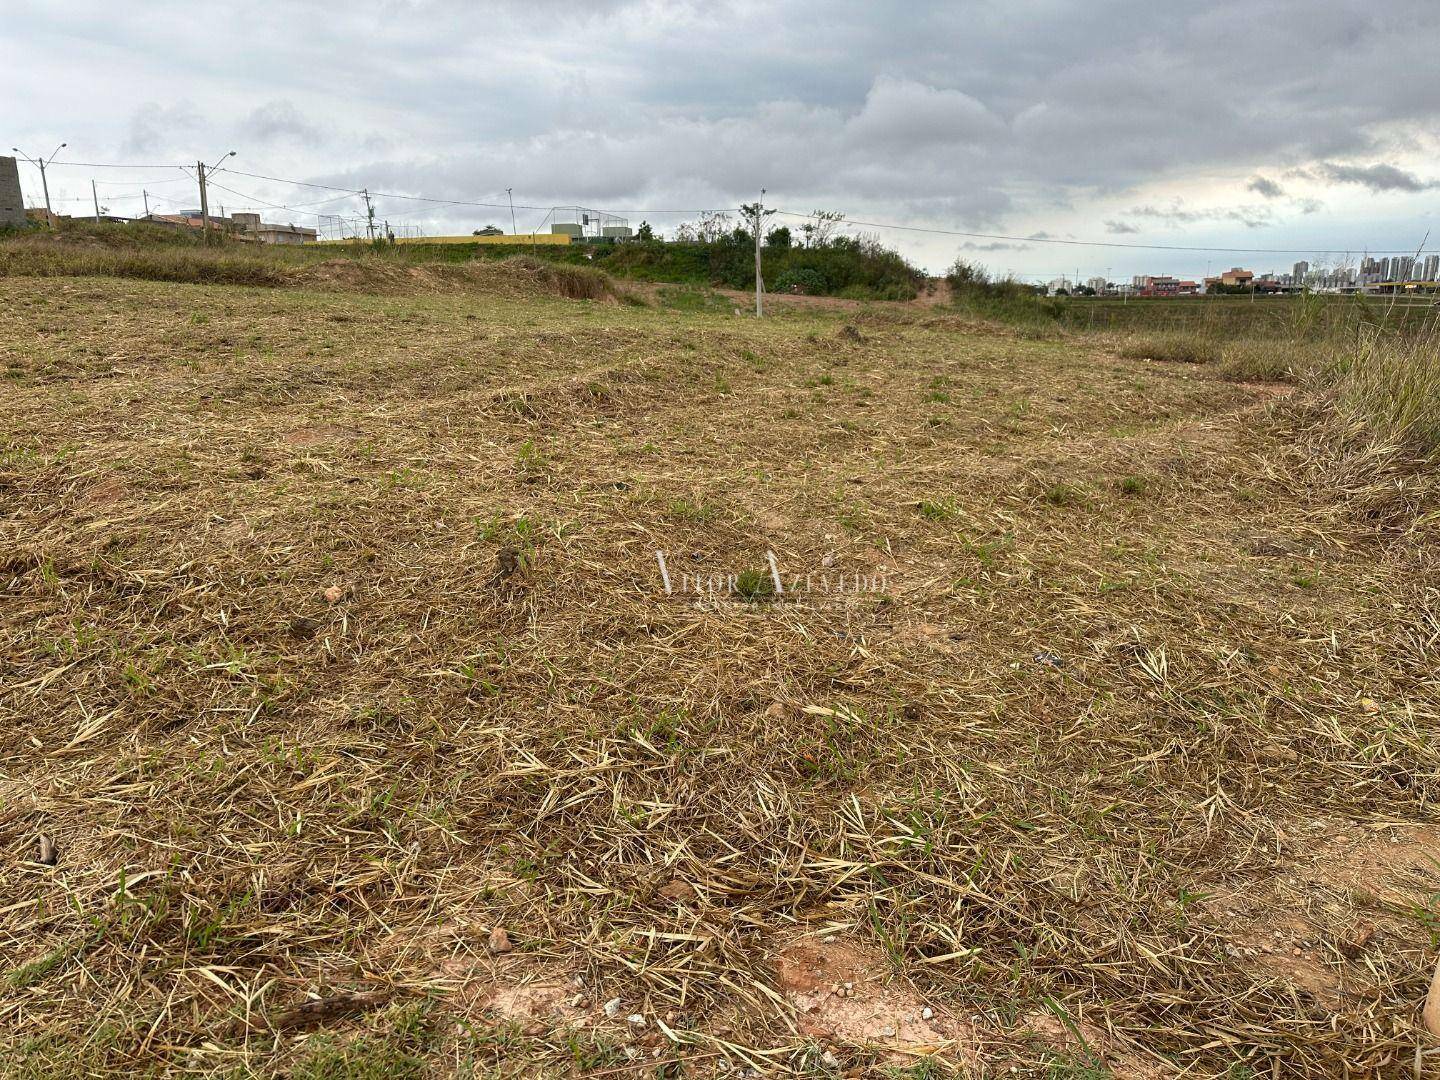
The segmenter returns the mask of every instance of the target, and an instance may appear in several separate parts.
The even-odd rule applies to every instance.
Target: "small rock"
[[[645,1018],[643,1014],[636,1013],[627,1017],[627,1022],[632,1025],[643,1027],[645,1024]]]
[[[1361,698],[1360,705],[1363,711],[1369,714],[1375,714],[1379,712],[1381,707],[1377,702],[1370,698]]]
[[[56,864],[57,856],[54,842],[47,834],[41,833],[37,839],[37,862],[44,865],[52,866]]]
[[[622,998],[616,997],[606,1002],[603,1006],[603,1011],[606,1016],[610,1018],[614,1018],[619,1014],[622,1003]]]
[[[341,601],[345,595],[345,591],[343,587],[339,585],[333,585],[324,589],[323,596],[326,602],[330,604],[335,604]]]
[[[832,1051],[826,1049],[821,1056],[821,1064],[827,1068],[832,1069],[838,1069],[841,1064],[839,1060]]]
[[[502,954],[512,951],[513,946],[507,932],[502,927],[496,926],[489,934],[487,945],[488,950],[493,954]]]
[[[927,1006],[922,1009],[920,1014],[921,1020],[929,1020],[934,1017],[934,1013],[933,1009]]]

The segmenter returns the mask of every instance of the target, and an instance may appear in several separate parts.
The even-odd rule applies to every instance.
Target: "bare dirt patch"
[[[882,1052],[895,1061],[923,1055],[939,1054],[955,1060],[974,1060],[973,1034],[967,1025],[927,1003],[913,987],[889,971],[882,957],[872,947],[827,938],[804,937],[786,946],[775,956],[776,983],[796,1009],[796,1024],[802,1035],[839,1043],[847,1043]]]

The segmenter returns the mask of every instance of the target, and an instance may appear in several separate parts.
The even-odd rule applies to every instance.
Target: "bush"
[[[950,288],[953,305],[979,317],[1031,328],[1039,326],[1049,327],[1061,318],[1065,310],[1065,301],[1046,297],[1038,288],[1010,279],[993,280],[985,267],[958,258],[944,276]]]
[[[801,266],[788,269],[781,273],[774,283],[773,288],[775,292],[796,292],[808,295],[823,295],[827,290],[827,283],[823,274],[813,268]]]

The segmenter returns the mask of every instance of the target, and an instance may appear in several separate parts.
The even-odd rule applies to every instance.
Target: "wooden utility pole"
[[[763,317],[763,288],[761,252],[763,219],[764,215],[763,206],[763,197],[766,189],[762,189],[755,208],[753,229],[754,227],[755,290],[756,312],[757,319]]]
[[[96,182],[92,178],[92,199],[94,204],[95,222],[100,224],[100,208],[98,202],[98,195],[96,187]]]
[[[148,191],[142,190],[142,197],[144,201],[145,218],[148,222],[150,218],[150,213],[148,205]]]
[[[367,235],[369,240],[373,243],[375,238],[374,223],[374,209],[367,189],[362,189],[362,195],[366,205],[367,217]]]

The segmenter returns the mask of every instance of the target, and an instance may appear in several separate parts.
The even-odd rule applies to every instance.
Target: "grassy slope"
[[[54,836],[58,865],[13,867],[0,932],[0,1061],[38,1073],[176,1066],[340,1074],[342,1068],[614,1066],[637,1036],[624,1013],[650,1017],[639,1043],[663,1048],[657,1016],[706,1055],[729,1046],[783,1048],[771,1068],[814,1061],[757,984],[775,986],[774,953],[806,925],[878,951],[999,1063],[1050,1076],[1092,1052],[1038,1037],[1047,1002],[1113,1033],[1113,1061],[1160,1054],[1214,1076],[1239,1060],[1301,1076],[1400,1060],[1433,957],[1424,866],[1346,878],[1336,871],[1430,815],[1436,792],[1435,571],[1420,536],[1389,537],[1338,509],[1305,456],[1264,420],[1270,393],[1221,381],[1207,368],[1120,359],[1091,341],[1029,340],[913,309],[848,312],[861,341],[822,308],[783,309],[763,325],[722,315],[468,294],[375,296],[100,280],[11,280],[0,327],[4,363],[0,593],[0,840],[13,857]],[[660,597],[656,547],[676,565],[732,572],[762,567],[771,548],[787,571],[885,572],[889,595],[699,611]],[[482,988],[526,975],[563,982],[581,974],[583,1011],[620,996],[624,1012],[572,1034],[496,1024]],[[244,1035],[245,1016],[277,1018],[308,995],[359,989],[393,991],[396,1004],[356,1020],[324,1019],[318,1037]],[[498,924],[518,948],[497,962],[483,944]],[[839,1046],[857,1066],[882,1054]]]
[[[731,238],[708,244],[660,242],[605,245],[493,245],[480,243],[373,245],[368,244],[277,246],[224,242],[205,244],[200,234],[158,227],[70,222],[57,234],[34,230],[19,232],[0,230],[0,277],[101,275],[196,283],[282,286],[296,283],[305,269],[329,260],[359,261],[377,269],[423,268],[437,274],[456,264],[489,264],[522,258],[551,267],[553,272],[589,273],[592,266],[627,279],[674,284],[754,288],[753,247]],[[924,277],[897,253],[842,238],[820,249],[765,247],[762,254],[765,281],[784,292],[793,272],[806,270],[802,282],[808,290],[851,297],[894,300],[911,300]]]

